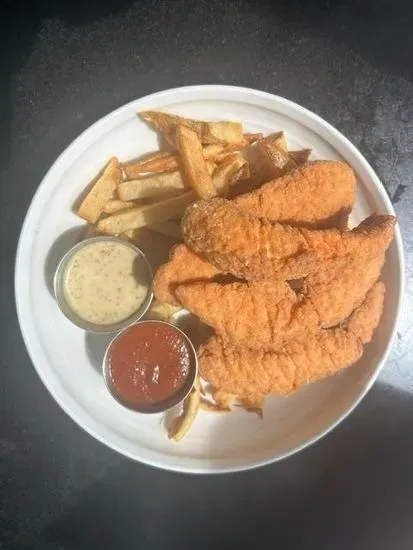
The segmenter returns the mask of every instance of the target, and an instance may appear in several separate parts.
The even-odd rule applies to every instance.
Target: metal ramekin
[[[135,412],[146,414],[162,413],[172,408],[181,402],[187,397],[194,385],[198,375],[198,357],[195,349],[189,337],[180,329],[174,325],[165,321],[151,320],[147,320],[139,322],[127,327],[114,337],[108,346],[103,361],[102,370],[106,386],[109,392],[116,401],[126,408]],[[167,400],[157,403],[140,407],[133,407],[123,401],[117,394],[111,384],[109,373],[109,355],[111,347],[117,340],[123,334],[137,325],[146,324],[163,324],[171,327],[182,336],[187,344],[192,356],[190,363],[190,371],[187,379],[183,387]]]
[[[153,276],[151,267],[145,255],[140,249],[129,242],[118,237],[106,236],[99,236],[90,238],[84,240],[74,246],[64,255],[57,268],[54,279],[54,291],[57,302],[63,314],[77,326],[87,331],[99,333],[107,333],[116,332],[139,320],[146,312],[149,307],[153,297],[152,286]],[[108,325],[91,323],[80,316],[71,308],[65,298],[63,289],[65,272],[67,265],[74,255],[82,248],[96,242],[118,242],[127,247],[135,251],[140,261],[144,262],[148,275],[148,293],[141,307],[133,314],[124,320],[114,324]]]

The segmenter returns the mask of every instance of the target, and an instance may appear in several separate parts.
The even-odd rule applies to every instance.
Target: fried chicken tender
[[[300,224],[317,228],[337,226],[342,229],[347,221],[347,214],[354,201],[355,189],[355,178],[352,169],[345,163],[333,161],[315,161],[308,164],[286,176],[271,181],[258,190],[238,197],[233,201],[240,209],[260,218],[266,217],[272,221],[287,221],[292,225]],[[177,253],[172,254],[169,262],[159,270],[155,277],[154,290],[158,299],[173,304],[179,303],[172,290],[179,284],[194,280],[194,273],[199,269],[199,280],[212,280],[216,274],[217,269],[211,266],[209,270],[206,261],[202,262],[200,258],[182,247]],[[311,262],[312,255],[301,256],[301,271],[306,271],[306,263]]]
[[[343,162],[337,161],[314,161],[306,164],[281,177],[271,181],[254,191],[235,198],[234,202],[237,207],[254,216],[295,226],[319,229],[337,227],[341,229],[346,229],[348,216],[354,203],[356,188],[356,180],[354,172],[350,166]]]
[[[383,254],[367,263],[353,261],[344,263],[342,258],[330,262],[328,268],[308,277],[306,283],[306,294],[297,295],[286,282],[280,281],[257,283],[240,283],[224,284],[209,282],[202,282],[181,285],[176,288],[175,293],[180,303],[216,331],[223,340],[235,345],[245,345],[251,348],[270,346],[274,349],[279,348],[288,340],[308,331],[315,332],[319,329],[335,326],[345,320],[362,302],[366,294],[378,279],[384,260]]]
[[[317,313],[321,329],[334,326],[347,318],[362,302],[365,296],[379,278],[385,257],[384,250],[367,262],[357,258],[349,261],[347,257],[339,258],[324,263],[319,271],[309,275],[305,281],[305,296]]]
[[[323,329],[314,334],[309,334],[300,339],[289,342],[279,351],[267,350],[254,350],[244,347],[227,346],[220,338],[214,337],[205,345],[201,346],[198,353],[201,376],[219,390],[233,393],[240,397],[253,395],[264,396],[269,394],[286,395],[297,390],[301,386],[322,379],[354,364],[363,355],[363,345],[370,341],[382,315],[385,289],[384,284],[380,282],[374,285],[359,308],[351,315],[345,328]]]
[[[190,248],[221,270],[232,274],[240,279],[253,280],[267,280],[275,277],[286,280],[299,278],[317,270],[324,261],[347,255],[361,257],[366,260],[373,257],[391,241],[396,218],[392,216],[380,215],[372,215],[353,230],[342,232],[336,229],[313,230],[269,222],[254,217],[242,211],[226,199],[215,198],[207,201],[200,201],[188,207],[182,220],[182,231],[185,242]]]
[[[288,284],[282,281],[257,283],[237,283],[223,284],[211,282],[203,282],[181,285],[176,288],[175,294],[181,304],[208,325],[212,327],[226,340],[243,344],[258,348],[264,345],[279,343],[281,337],[294,334],[307,326],[315,329],[318,325],[318,319],[316,314],[310,306],[308,313],[300,310],[304,300],[299,300]]]
[[[182,282],[190,282],[206,280],[211,280],[221,272],[211,264],[193,252],[185,244],[179,244],[172,249],[170,255],[170,261],[160,267],[156,273],[153,284],[154,293],[157,299],[163,302],[174,305],[179,305],[179,301],[175,297],[175,288]]]

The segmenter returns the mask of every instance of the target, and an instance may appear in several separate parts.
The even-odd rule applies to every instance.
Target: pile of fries
[[[263,138],[262,134],[244,133],[242,123],[230,121],[204,121],[185,118],[157,111],[147,111],[138,114],[142,119],[162,134],[175,150],[171,152],[156,152],[137,161],[121,163],[116,156],[111,159],[83,198],[77,210],[78,215],[89,223],[88,236],[95,234],[116,235],[134,242],[146,253],[154,271],[168,258],[170,248],[181,240],[180,220],[187,206],[199,199],[207,199],[217,196],[230,198],[257,188],[265,182],[279,177],[307,161],[312,150],[289,151],[283,131]],[[187,433],[200,409],[207,411],[228,412],[236,396],[217,391],[213,396],[213,402],[204,396],[199,379],[184,404],[182,414],[175,421],[169,432],[170,437],[178,441]],[[147,313],[147,318],[170,321],[179,308],[155,300]],[[262,403],[243,403],[242,407],[262,415]]]

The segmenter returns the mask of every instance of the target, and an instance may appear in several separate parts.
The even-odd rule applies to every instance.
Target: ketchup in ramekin
[[[178,328],[168,323],[159,321],[144,321],[139,323],[132,325],[120,333],[111,343],[106,353],[104,368],[107,385],[113,396],[125,406],[136,411],[148,413],[164,411],[182,401],[191,389],[197,374],[197,356],[192,344],[186,335]]]

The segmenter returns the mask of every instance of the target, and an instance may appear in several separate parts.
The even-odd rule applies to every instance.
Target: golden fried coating
[[[396,219],[392,216],[373,215],[353,230],[342,232],[336,229],[315,230],[293,227],[277,223],[272,223],[250,216],[225,199],[214,198],[206,201],[200,201],[188,207],[182,221],[182,230],[185,243],[193,250],[221,270],[230,273],[239,278],[249,280],[267,280],[278,278],[286,280],[299,278],[317,270],[324,261],[347,255],[361,257],[366,260],[375,256],[391,242]]]
[[[257,348],[271,344],[275,345],[281,337],[292,336],[297,332],[309,327],[313,329],[318,326],[318,318],[310,306],[305,312],[303,300],[298,299],[287,283],[280,281],[257,283],[239,283],[223,284],[211,282],[203,282],[181,285],[176,288],[175,294],[181,304],[187,309],[199,317],[202,321],[216,330],[223,339]]]
[[[179,244],[172,249],[169,262],[161,266],[156,273],[153,284],[154,293],[157,299],[163,302],[179,306],[179,302],[176,298],[174,292],[176,287],[183,282],[189,283],[194,281],[211,280],[221,272],[212,265],[193,252],[185,244]]]
[[[277,281],[258,283],[239,283],[223,284],[211,282],[200,282],[176,286],[175,294],[182,305],[215,330],[220,337],[231,344],[244,345],[253,348],[267,347],[278,348],[289,339],[294,338],[300,333],[334,326],[344,321],[362,302],[366,295],[378,278],[384,261],[384,252],[380,256],[366,263],[353,261],[345,263],[340,260],[330,261],[328,267],[308,277],[306,281],[306,292],[298,295],[284,281]]]
[[[353,364],[363,355],[363,344],[369,343],[382,315],[385,288],[383,283],[376,283],[367,295],[364,301],[349,319],[345,328],[323,329],[315,333],[309,333],[304,337],[286,343],[281,350],[254,350],[244,347],[227,346],[219,337],[212,337],[208,343],[199,349],[200,375],[218,390],[236,394],[239,397],[254,395],[262,396],[270,394],[285,395],[295,391],[302,385],[322,379]]]
[[[257,190],[235,198],[234,202],[236,206],[254,216],[295,226],[320,229],[335,227],[342,229],[346,228],[348,215],[352,208],[355,199],[356,185],[356,180],[354,172],[350,166],[343,162],[337,161],[314,161],[306,164],[281,177],[267,183]]]

